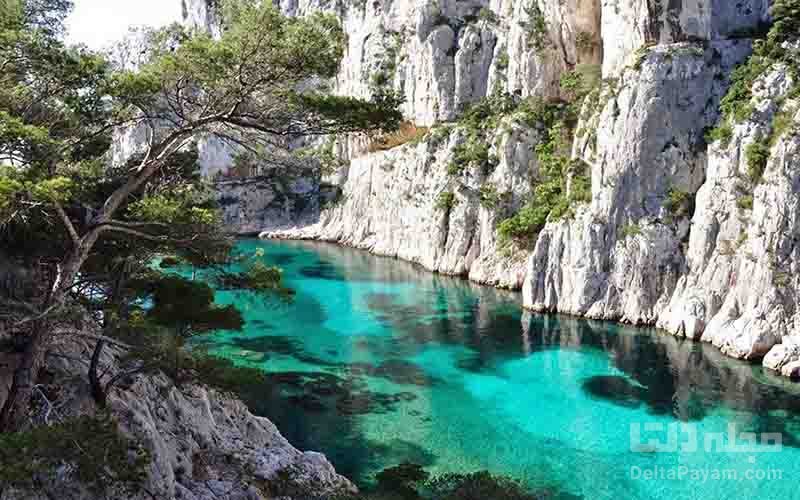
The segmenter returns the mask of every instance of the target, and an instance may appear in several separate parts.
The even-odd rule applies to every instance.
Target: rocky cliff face
[[[696,211],[686,251],[688,270],[680,279],[669,303],[659,318],[659,325],[674,332],[711,342],[729,355],[749,359],[761,359],[775,344],[783,341],[786,345],[777,347],[765,364],[774,369],[780,369],[799,358],[790,348],[784,357],[778,356],[794,344],[796,335],[800,335],[800,320],[798,276],[800,229],[800,137],[797,125],[800,121],[797,96],[788,94],[798,85],[785,64],[777,64],[756,80],[750,102],[752,113],[730,131],[730,137],[712,144],[709,148],[706,181],[696,195]],[[763,147],[761,172],[754,172],[755,152]]]
[[[353,159],[349,166],[339,199],[333,200],[316,223],[294,229],[264,234],[284,238],[309,238],[336,242],[419,263],[429,270],[450,274],[468,275],[472,280],[509,288],[519,288],[524,278],[524,253],[500,252],[495,227],[499,218],[519,207],[530,193],[530,175],[537,168],[532,149],[538,141],[538,134],[519,122],[509,119],[499,131],[492,131],[490,155],[496,158],[492,171],[487,173],[484,166],[472,165],[455,175],[448,170],[455,149],[469,141],[463,128],[441,128],[419,143]],[[496,200],[487,200],[486,186],[498,195]]]
[[[347,162],[334,179],[343,195],[314,221],[269,236],[332,240],[420,263],[430,270],[463,275],[488,284],[523,289],[526,308],[658,326],[677,335],[711,342],[733,357],[764,361],[767,366],[790,375],[800,371],[800,313],[798,309],[799,215],[797,69],[792,57],[760,66],[760,76],[744,81],[733,69],[749,60],[755,37],[763,37],[769,22],[770,1],[644,0],[430,0],[362,1],[283,0],[276,2],[287,15],[300,16],[319,10],[337,14],[348,32],[348,47],[340,74],[332,86],[336,93],[368,97],[376,85],[385,85],[405,94],[404,115],[418,126],[434,126],[425,137],[390,150],[364,154],[352,141],[339,141],[338,150]],[[552,212],[529,244],[499,244],[498,229],[502,221],[534,208],[547,182],[548,122],[540,116],[519,121],[512,111],[477,132],[463,123],[464,110],[503,93],[520,103],[533,99],[583,102],[578,125],[571,126],[572,156],[587,165],[591,195]],[[186,0],[189,22],[214,31],[216,14],[205,0]],[[728,92],[740,96],[736,120],[723,116],[721,103]],[[451,166],[481,141],[486,156],[467,158],[465,169]],[[566,199],[572,200],[573,173],[564,173]],[[781,50],[796,55],[797,47],[786,43]],[[715,126],[725,134],[708,134]]]
[[[242,402],[228,394],[198,384],[185,384],[179,387],[162,374],[138,374],[109,394],[107,411],[117,423],[122,434],[134,440],[148,455],[144,480],[131,491],[108,491],[104,494],[88,489],[70,466],[64,466],[54,477],[39,483],[35,489],[27,491],[4,487],[0,493],[1,500],[46,500],[51,499],[92,500],[97,498],[209,500],[261,500],[275,498],[306,500],[310,498],[326,498],[357,491],[349,481],[336,473],[333,467],[321,453],[297,451],[268,419],[252,415]],[[52,422],[100,412],[90,396],[85,367],[80,361],[89,358],[93,344],[70,340],[52,348],[60,357],[48,357],[49,385],[41,385],[46,392],[57,386],[58,404],[54,411],[43,406],[39,413],[48,415]],[[107,349],[100,366],[107,366],[112,374],[124,364],[112,349]],[[0,372],[0,381],[7,387],[7,373]],[[2,366],[14,361],[5,356],[0,359]],[[34,414],[32,421],[39,421],[41,416]]]
[[[704,133],[717,122],[719,101],[727,88],[727,76],[734,65],[744,60],[749,53],[749,42],[722,41],[711,43],[705,48],[688,44],[657,46],[642,54],[635,67],[625,68],[607,91],[607,102],[578,126],[588,132],[576,139],[574,152],[592,166],[592,201],[572,220],[548,224],[541,233],[529,261],[525,289],[525,305],[533,310],[566,312],[589,317],[647,324],[655,322],[686,266],[682,246],[690,231],[689,211],[669,207],[669,192],[695,193],[704,181],[706,159]]]

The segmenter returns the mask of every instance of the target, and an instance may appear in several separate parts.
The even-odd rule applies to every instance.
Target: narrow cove
[[[217,292],[218,303],[236,303],[247,321],[244,332],[221,332],[201,338],[212,354],[267,371],[269,380],[255,392],[241,395],[256,413],[270,418],[297,448],[324,452],[340,472],[367,488],[376,472],[405,461],[420,464],[431,472],[469,472],[483,469],[517,478],[535,490],[551,491],[554,498],[721,499],[734,495],[767,498],[792,498],[800,467],[800,389],[754,366],[726,358],[711,346],[665,335],[653,330],[522,311],[518,295],[427,272],[411,264],[329,244],[248,240],[239,241],[239,250],[250,255],[263,248],[265,262],[283,268],[285,281],[296,293],[292,302],[235,292]],[[738,432],[781,433],[781,450],[764,445],[744,453],[733,451],[704,451],[703,438],[714,433],[727,433],[731,421]],[[696,451],[632,443],[632,425],[663,424],[663,432],[642,432],[641,443],[651,438],[667,443],[667,425],[679,423],[697,431],[700,445]],[[709,475],[704,478],[669,477],[669,470]],[[725,479],[713,480],[714,471],[727,474]],[[657,476],[646,480],[647,471]]]

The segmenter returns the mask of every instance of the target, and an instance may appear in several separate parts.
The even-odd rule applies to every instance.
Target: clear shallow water
[[[800,498],[795,482],[800,478],[800,389],[749,365],[726,358],[710,346],[678,339],[647,329],[522,312],[518,295],[429,273],[409,264],[327,244],[242,240],[240,250],[250,253],[263,247],[265,262],[282,267],[287,284],[297,292],[292,304],[234,292],[218,292],[217,301],[242,307],[247,323],[244,332],[221,332],[207,338],[212,353],[263,369],[270,374],[262,389],[243,396],[257,413],[269,417],[297,448],[324,451],[340,472],[366,486],[378,470],[406,461],[421,464],[432,472],[489,470],[519,478],[532,488],[552,491],[556,498],[621,499]],[[745,453],[703,450],[703,436],[725,432],[732,421],[739,432],[782,433],[781,450],[762,444]],[[669,452],[667,432],[642,432],[642,440],[659,439],[662,445],[631,445],[631,424],[682,424],[697,430],[700,444],[697,452],[683,446]],[[659,471],[665,476],[645,480],[643,471]],[[707,480],[686,475],[708,473]],[[728,477],[714,480],[714,471]],[[668,477],[670,470],[684,477]]]

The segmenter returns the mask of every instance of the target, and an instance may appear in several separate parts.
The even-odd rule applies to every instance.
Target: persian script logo
[[[700,442],[697,425],[688,423],[673,423],[667,424],[655,422],[630,424],[630,450],[634,452],[661,453],[672,453],[676,452],[689,453],[698,452],[702,443],[702,449],[707,452],[740,453],[754,454],[759,453],[773,453],[782,451],[782,435],[778,433],[766,433],[738,432],[735,423],[728,423],[727,432],[705,432]],[[649,438],[643,442],[642,437],[643,431]]]

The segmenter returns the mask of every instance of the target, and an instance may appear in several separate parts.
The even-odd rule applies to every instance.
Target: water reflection
[[[271,373],[264,385],[243,396],[255,412],[271,418],[296,447],[324,451],[342,473],[363,482],[376,471],[403,461],[459,470],[491,469],[514,474],[537,485],[583,492],[586,476],[615,473],[615,465],[631,458],[612,454],[627,452],[626,434],[628,421],[643,412],[661,418],[694,423],[721,414],[739,424],[742,431],[783,433],[785,446],[798,446],[800,399],[795,388],[755,367],[723,356],[715,348],[649,330],[559,316],[521,312],[518,295],[427,272],[414,265],[330,245],[299,242],[266,243],[247,241],[242,244],[244,252],[263,245],[267,263],[283,265],[287,282],[298,291],[293,304],[279,307],[245,302],[246,332],[211,337],[215,352],[263,368]],[[627,498],[636,498],[636,485],[620,480],[613,490]],[[617,434],[603,434],[605,422],[596,420],[597,413],[615,420]],[[232,295],[220,295],[221,300],[240,300]]]

